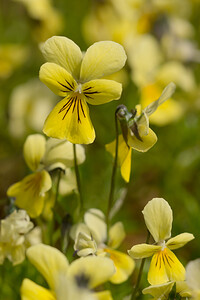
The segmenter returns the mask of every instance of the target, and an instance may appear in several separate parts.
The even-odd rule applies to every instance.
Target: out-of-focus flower
[[[41,242],[41,237],[38,233],[33,240],[33,236],[35,233],[35,229],[32,230],[33,224],[30,219],[26,211],[22,210],[15,211],[5,218],[1,220],[0,225],[0,264],[3,264],[5,258],[7,258],[15,265],[19,264],[24,260],[25,256],[25,249],[31,245],[36,244]]]
[[[43,129],[44,133],[49,136],[61,139],[66,139],[75,144],[88,144],[93,142],[95,137],[95,132],[89,116],[89,111],[86,101],[90,104],[97,105],[119,99],[121,94],[122,88],[120,83],[110,80],[98,79],[116,72],[124,66],[126,59],[126,55],[122,46],[114,42],[108,41],[98,42],[89,47],[84,55],[76,44],[71,40],[65,37],[57,37],[55,36],[47,40],[41,47],[44,56],[48,62],[43,65],[40,70],[40,80],[44,83],[56,94],[65,98],[57,104],[46,120]]]
[[[158,300],[163,300],[168,299],[169,295],[173,288],[175,283],[176,287],[176,294],[178,294],[182,297],[191,297],[191,292],[186,282],[185,281],[181,281],[173,282],[175,281],[170,281],[165,283],[157,285],[152,285],[144,289],[143,289],[142,293],[145,294],[149,294],[154,297],[153,298],[153,299]]]
[[[183,281],[185,278],[185,270],[183,266],[171,250],[177,249],[183,246],[194,238],[193,234],[188,233],[184,233],[180,234],[173,238],[170,238],[171,234],[172,222],[173,217],[171,208],[168,203],[164,199],[160,198],[154,198],[153,200],[149,201],[142,212],[144,216],[145,222],[148,229],[154,239],[156,244],[152,245],[146,244],[142,244],[133,246],[128,252],[130,256],[136,259],[149,257],[153,255],[151,262],[150,267],[148,274],[148,280],[150,284],[154,285],[161,284],[165,283],[169,281]],[[164,241],[168,239],[168,242]]]
[[[119,109],[119,116],[126,124],[122,126],[125,127],[124,133],[122,128],[123,135],[119,135],[118,154],[118,158],[119,164],[121,168],[121,173],[124,180],[128,182],[130,178],[131,164],[131,155],[132,149],[142,152],[148,151],[157,141],[157,137],[155,133],[149,127],[149,117],[156,111],[158,107],[171,97],[175,90],[175,83],[170,83],[163,91],[160,97],[155,101],[151,103],[142,110],[140,105],[137,105],[135,109],[135,114],[127,112],[126,106],[121,108],[123,109]],[[106,145],[106,149],[115,157],[115,152],[116,140],[111,143]]]
[[[26,210],[32,218],[39,216],[43,211],[46,201],[49,202],[46,207],[47,211],[51,210],[51,209],[54,204],[54,197],[47,193],[52,187],[52,181],[48,171],[58,168],[65,170],[73,166],[73,146],[70,142],[58,140],[50,139],[46,142],[45,137],[39,134],[29,135],[24,144],[24,157],[27,164],[34,173],[25,177],[22,181],[17,182],[8,189],[7,193],[9,197],[14,197],[16,205]],[[85,160],[85,154],[82,145],[77,145],[77,159],[79,164]],[[71,191],[74,190],[74,183],[72,179],[72,184]],[[67,186],[68,193],[70,192],[69,181]]]
[[[26,61],[26,60],[28,56],[28,50],[25,46],[21,45],[13,44],[1,44],[0,47],[0,79],[5,79],[12,75],[13,71]]]
[[[191,261],[187,264],[186,269],[186,281],[192,292],[192,299],[199,300],[200,298],[200,259],[196,259],[196,260]]]
[[[34,25],[33,32],[34,38],[38,41],[43,41],[50,37],[51,36],[60,32],[63,26],[63,20],[61,15],[52,5],[50,0],[14,0],[17,2],[23,4],[27,11],[29,16],[34,20],[36,21]],[[48,21],[51,20],[51,22]]]
[[[84,218],[84,223],[76,224],[72,230],[72,236],[75,240],[74,248],[76,252],[79,256],[95,255],[100,256],[105,256],[110,258],[114,263],[116,270],[116,272],[110,279],[111,282],[117,284],[124,282],[131,274],[134,268],[135,264],[134,262],[128,255],[114,249],[119,247],[125,236],[124,228],[122,223],[120,222],[115,223],[110,229],[107,238],[107,227],[105,221],[105,216],[100,210],[96,209],[90,209],[85,213]]]
[[[41,299],[62,300],[66,299],[69,300],[73,299],[88,300],[95,300],[99,299],[106,300],[113,300],[109,291],[97,292],[92,292],[91,290],[107,281],[115,272],[114,266],[111,260],[107,258],[91,256],[75,260],[69,265],[67,258],[58,249],[45,245],[41,244],[30,247],[27,251],[28,258],[31,262],[45,278],[51,290],[49,290],[38,285],[28,279],[24,279],[21,288],[21,294],[22,300],[36,300]]]
[[[24,84],[17,86],[12,92],[9,104],[9,129],[12,135],[18,138],[24,136],[27,132],[32,130],[37,132],[41,132],[44,122],[44,121],[56,102],[56,98],[54,94],[49,91],[38,79],[32,79]]]

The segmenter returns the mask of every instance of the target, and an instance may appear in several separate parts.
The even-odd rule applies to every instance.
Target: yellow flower
[[[55,300],[69,300],[73,299],[88,300],[95,300],[99,299],[106,300],[111,300],[112,298],[109,291],[105,291],[96,293],[91,291],[91,290],[107,281],[114,273],[115,269],[112,261],[107,258],[90,256],[85,258],[81,258],[74,261],[70,264],[64,254],[57,249],[46,245],[41,244],[30,247],[27,251],[27,256],[30,261],[45,278],[51,290],[49,290],[38,285],[28,279],[24,279],[21,288],[21,294],[22,300],[38,300],[42,299]],[[101,299],[102,293],[104,295]]]
[[[109,102],[120,98],[122,88],[120,83],[110,80],[100,78],[116,72],[124,66],[126,59],[126,55],[122,46],[114,42],[108,41],[97,42],[88,48],[84,55],[78,46],[71,40],[65,37],[54,36],[46,41],[41,47],[44,56],[48,62],[43,65],[40,70],[40,80],[44,83],[57,95],[64,97],[55,107],[46,120],[43,129],[44,133],[49,136],[61,139],[66,139],[75,144],[88,144],[93,142],[95,138],[95,132],[89,116],[89,111],[87,103],[97,105]]]
[[[192,299],[199,300],[200,298],[200,259],[197,259],[193,261],[190,261],[186,267],[186,281],[192,292]]]
[[[25,256],[26,244],[25,246],[26,241],[26,237],[30,231],[33,227],[33,223],[31,222],[29,217],[27,213],[23,210],[16,211],[16,210],[5,218],[1,220],[0,225],[0,264],[3,264],[4,260],[6,257],[15,265],[19,264],[24,260]]]
[[[184,233],[180,234],[173,238],[170,238],[171,234],[172,222],[172,212],[171,208],[168,203],[164,199],[160,198],[155,198],[148,202],[143,211],[145,222],[148,229],[154,239],[156,244],[152,245],[146,244],[142,244],[133,246],[128,252],[130,256],[137,259],[149,257],[153,255],[151,262],[150,267],[148,274],[148,280],[150,284],[155,285],[165,283],[169,281],[183,281],[185,278],[185,270],[183,266],[171,250],[180,248],[193,239],[195,239],[193,235],[189,233]],[[167,238],[169,240],[166,242]]]
[[[131,157],[132,149],[142,152],[148,151],[157,141],[157,137],[155,133],[149,127],[149,117],[156,111],[158,107],[171,97],[175,90],[175,83],[170,83],[163,91],[160,97],[155,101],[151,103],[141,111],[141,105],[137,105],[135,109],[136,111],[136,116],[131,115],[128,121],[127,130],[127,141],[125,141],[123,136],[119,134],[118,155],[118,161],[121,168],[121,174],[124,180],[128,182],[130,178],[131,166]],[[115,157],[115,148],[116,142],[114,141],[111,143],[106,145],[106,149]]]
[[[135,264],[134,262],[128,255],[114,249],[119,247],[125,236],[124,228],[122,223],[120,222],[115,223],[110,229],[108,235],[108,242],[107,239],[107,227],[105,221],[105,216],[100,210],[96,209],[90,209],[85,213],[84,218],[84,223],[76,224],[73,229],[71,234],[75,241],[74,249],[79,256],[95,255],[100,256],[106,256],[110,258],[114,263],[116,270],[116,272],[110,279],[111,282],[117,284],[124,282],[131,274],[134,268]],[[107,245],[105,244],[107,240]]]

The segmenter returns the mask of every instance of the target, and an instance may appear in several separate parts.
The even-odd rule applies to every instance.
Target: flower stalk
[[[78,165],[77,158],[76,148],[76,144],[73,144],[74,161],[74,166],[75,170],[76,178],[77,187],[79,195],[78,212],[79,217],[80,215],[83,211],[84,204],[83,200],[83,196],[82,192],[80,176]]]

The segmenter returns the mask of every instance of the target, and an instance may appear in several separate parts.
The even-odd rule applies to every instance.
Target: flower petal
[[[135,263],[132,258],[131,258],[126,254],[119,251],[114,250],[107,248],[104,249],[104,251],[110,256],[108,256],[114,263],[116,270],[115,274],[110,278],[110,281],[115,284],[119,284],[125,281],[126,281],[133,271],[134,267],[135,267]]]
[[[109,235],[108,246],[111,248],[117,249],[121,244],[125,237],[126,236],[123,224],[122,222],[116,222],[109,230]]]
[[[200,258],[189,262],[186,267],[186,281],[188,285],[191,289],[195,291],[199,291],[200,293]]]
[[[156,285],[150,286],[142,290],[142,293],[145,294],[149,294],[154,297],[155,300],[159,299],[160,300],[164,300],[168,299],[169,294],[171,291],[174,284],[174,282],[167,282],[167,283]]]
[[[93,142],[95,138],[95,134],[93,126],[90,119],[88,107],[83,97],[81,98],[80,94],[78,95],[74,94],[74,97],[67,97],[58,103],[54,108],[47,118],[45,122],[43,130],[46,135],[52,137],[60,139],[66,139],[72,143],[77,144],[88,144]]]
[[[190,297],[188,298],[192,297],[192,294],[190,289],[187,283],[185,282],[187,281],[176,281],[176,293],[180,295],[180,296],[184,298],[186,297]]]
[[[46,141],[45,137],[40,134],[33,134],[28,136],[24,144],[23,151],[24,157],[27,164],[32,171],[36,171],[40,164],[42,158],[43,158],[45,151]]]
[[[113,300],[111,293],[109,290],[107,290],[103,291],[94,293],[94,294],[96,298],[94,299],[101,300]]]
[[[126,55],[124,49],[120,44],[110,41],[101,41],[95,43],[87,49],[82,62],[80,73],[80,77],[81,81],[85,82],[93,79],[97,79],[109,75],[118,71],[123,67],[126,61]]]
[[[134,135],[130,135],[129,133],[128,141],[128,145],[134,149],[141,152],[145,152],[152,148],[157,141],[157,137],[155,133],[149,128],[148,134],[146,135],[141,136],[142,141],[141,141]]]
[[[151,262],[149,271],[148,276],[148,280],[151,285],[157,284],[161,284],[170,281],[179,281],[184,280],[185,276],[185,270],[183,266],[180,262],[176,257],[172,251],[167,248],[164,248],[166,249],[160,251],[154,255]]]
[[[148,229],[156,242],[162,241],[168,239],[171,235],[172,222],[173,218],[172,214],[172,210],[167,201],[162,198],[154,198],[150,201],[149,201],[142,212],[144,216],[145,222]]]
[[[128,249],[128,253],[132,258],[137,259],[149,257],[151,256],[160,250],[161,250],[162,247],[157,245],[141,244],[137,245],[134,245],[129,251]]]
[[[63,274],[63,276],[66,276],[68,268],[68,263],[67,259],[64,254],[57,249],[47,245],[42,244],[38,244],[28,248],[27,252],[27,256],[30,261],[44,277],[48,283],[50,288],[53,290],[55,290],[58,278]]]
[[[85,223],[88,227],[89,228],[94,239],[97,243],[97,246],[99,243],[103,243],[106,241],[107,237],[107,227],[105,222],[105,218],[104,214],[100,210],[92,208],[93,209],[90,209],[85,213],[84,218]]]
[[[194,235],[189,233],[183,233],[181,234],[180,234],[168,240],[166,244],[167,247],[172,250],[175,249],[177,249],[184,246],[185,244],[194,239]]]
[[[72,75],[68,72],[62,67],[54,63],[46,63],[41,66],[39,74],[39,77],[42,82],[57,95],[64,97],[65,97],[70,93],[75,90],[76,90],[77,84]]]
[[[55,63],[61,66],[67,70],[70,73],[77,78],[79,74],[81,61],[82,61],[82,53],[79,47],[71,40],[65,37],[61,36],[54,36],[50,38],[49,38],[46,42],[42,44],[40,48],[44,56],[47,61]]]
[[[113,100],[117,100],[120,98],[122,91],[122,85],[116,81],[103,79],[99,79],[95,80],[92,80],[82,85],[82,91],[86,97],[87,98],[87,102],[93,105],[98,105],[103,104],[109,102]]]
[[[7,193],[9,197],[14,197],[15,199],[15,204],[19,207],[25,209],[30,216],[30,217],[35,218],[40,215],[42,211],[44,206],[45,196],[45,192],[46,192],[51,188],[52,184],[51,178],[49,174],[44,170],[43,171],[32,174],[27,176],[21,181],[14,184],[8,189]]]
[[[110,279],[110,278],[115,272],[115,268],[112,260],[108,258],[104,257],[90,256],[86,257],[83,257],[76,260],[71,263],[68,269],[69,273],[68,274],[77,280],[84,277],[88,282],[88,287],[90,288],[94,288]]]
[[[52,293],[48,290],[28,279],[24,279],[20,290],[21,294],[21,299],[24,300],[56,300],[56,299]]]

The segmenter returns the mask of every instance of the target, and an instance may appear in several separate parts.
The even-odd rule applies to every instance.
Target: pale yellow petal
[[[161,250],[162,247],[161,246],[145,244],[139,244],[134,246],[129,250],[128,251],[129,254],[132,258],[137,259],[149,257],[151,256],[160,250]]]
[[[178,293],[181,297],[185,298],[186,297],[191,297],[192,295],[192,294],[191,290],[186,282],[187,281],[176,281],[176,293]]]
[[[24,144],[23,151],[24,157],[27,164],[32,171],[36,171],[39,166],[42,158],[43,158],[45,151],[46,141],[45,137],[40,134],[34,134],[28,136]]]
[[[86,257],[83,257],[76,260],[71,263],[68,269],[68,274],[74,278],[77,279],[77,277],[81,276],[88,280],[88,288],[94,288],[99,285],[103,284],[104,282],[108,281],[115,272],[115,268],[112,260],[108,258],[104,257],[90,256]]]
[[[155,300],[164,300],[168,299],[169,294],[171,291],[174,284],[174,282],[168,282],[163,284],[157,285],[153,285],[146,288],[142,290],[142,293],[145,294],[149,294],[154,297]]]
[[[115,266],[116,270],[115,274],[111,277],[110,281],[115,284],[119,284],[127,280],[128,278],[132,273],[135,266],[135,263],[131,257],[130,257],[126,254],[119,251],[114,250],[107,248],[104,249],[104,250],[108,255],[108,256],[113,262]]]
[[[57,95],[64,97],[76,90],[77,86],[76,82],[70,73],[68,72],[62,67],[54,63],[46,63],[41,66],[39,74],[39,77],[42,82]]]
[[[44,277],[48,283],[50,288],[54,290],[57,283],[58,277],[62,275],[66,276],[68,268],[68,263],[67,259],[64,254],[57,249],[47,245],[42,244],[38,244],[28,248],[27,252],[27,256],[30,261]]]
[[[74,161],[73,144],[65,140],[61,140],[50,138],[47,140],[46,147],[46,151],[43,160],[44,165],[50,170],[55,169],[53,168],[59,167],[63,169],[70,168],[74,166]],[[76,148],[77,163],[80,164],[84,162],[85,158],[85,151],[82,145],[77,145]]]
[[[61,66],[67,70],[70,73],[77,78],[79,74],[81,61],[82,61],[82,53],[79,47],[71,40],[66,37],[60,36],[54,36],[50,38],[47,41],[41,45],[41,50],[44,56],[47,61],[55,63]]]
[[[103,79],[99,79],[95,80],[92,80],[82,85],[82,91],[86,97],[88,103],[92,104],[93,105],[98,105],[103,104],[109,102],[113,100],[117,100],[120,98],[122,91],[122,85],[116,81]]]
[[[85,223],[88,227],[90,230],[93,237],[97,243],[97,244],[105,242],[107,237],[107,227],[105,222],[105,218],[104,214],[100,210],[92,208],[93,209],[90,209],[85,213],[84,218]]]
[[[197,259],[192,261],[191,261],[187,264],[186,269],[186,281],[188,285],[191,289],[195,291],[199,291],[200,294],[200,258]]]
[[[66,139],[70,142],[76,144],[88,144],[93,142],[95,138],[95,132],[89,116],[89,110],[84,98],[78,93],[72,97],[68,97],[59,102],[54,108],[47,118],[44,125],[43,131],[47,136],[56,138],[61,139]]]
[[[184,246],[185,244],[194,239],[194,235],[189,233],[183,233],[181,234],[180,234],[168,240],[166,244],[167,247],[172,250],[175,249],[177,249]]]
[[[109,230],[109,235],[108,246],[111,248],[117,249],[121,244],[125,237],[126,236],[123,224],[122,222],[116,222]]]
[[[53,293],[39,285],[28,279],[24,279],[22,283],[21,290],[20,288],[21,298],[23,300],[56,300],[55,295],[54,297]]]
[[[18,182],[13,185],[8,189],[7,193],[9,197],[14,197],[15,199],[15,204],[19,207],[25,209],[30,216],[30,217],[34,218],[40,215],[43,209],[44,205],[45,197],[45,193],[51,188],[52,184],[51,178],[49,174],[44,170],[43,171],[32,174],[25,177],[22,181]]]
[[[87,49],[82,62],[80,74],[81,81],[90,81],[88,80],[97,79],[109,75],[118,71],[123,67],[126,61],[126,55],[124,49],[120,44],[110,41],[101,41],[95,43]]]
[[[142,141],[138,139],[135,135],[130,135],[129,133],[128,141],[128,145],[132,148],[136,150],[141,152],[145,152],[152,148],[157,141],[157,137],[155,133],[149,128],[148,134],[146,135],[141,136]]]
[[[94,293],[94,297],[95,296],[97,300],[113,300],[111,293],[109,290],[107,290],[103,291]]]
[[[130,147],[128,153],[121,166],[121,174],[123,178],[126,182],[129,182],[130,178],[131,170],[131,160],[132,150]]]
[[[172,210],[167,201],[162,198],[154,198],[150,201],[149,201],[142,212],[144,216],[145,222],[148,229],[156,242],[161,241],[168,239],[171,235],[172,222],[173,218],[172,214]]]
[[[149,283],[153,285],[156,284],[161,284],[170,281],[180,281],[184,280],[185,276],[185,270],[183,266],[180,262],[176,257],[172,251],[167,248],[164,248],[166,249],[160,251],[154,255],[151,262],[149,271],[148,275],[148,279]]]

